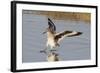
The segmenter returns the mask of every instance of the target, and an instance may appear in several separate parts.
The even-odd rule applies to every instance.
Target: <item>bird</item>
[[[61,32],[56,33],[58,32],[56,32],[56,27],[52,20],[49,18],[48,19],[48,26],[50,27],[46,28],[46,29],[43,33],[43,34],[47,33],[47,38],[46,49],[45,47],[44,52],[49,46],[51,51],[54,50],[56,50],[54,49],[60,46],[60,44],[59,44],[61,40],[62,40],[66,37],[69,37],[78,36],[82,34],[82,32],[73,31],[65,30]],[[42,51],[41,50],[41,52],[42,52]]]

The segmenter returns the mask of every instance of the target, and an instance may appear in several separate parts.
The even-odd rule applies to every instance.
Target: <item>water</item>
[[[30,14],[23,14],[23,18],[22,35],[22,60],[24,63],[35,62],[43,62],[47,61],[46,59],[47,55],[43,53],[40,53],[40,50],[44,49],[46,45],[46,35],[44,35],[42,34],[48,26],[48,21],[46,16]],[[60,46],[61,47],[57,48],[57,53],[58,51],[59,55],[61,61],[78,60],[86,60],[91,58],[90,54],[91,49],[90,44],[90,24],[83,21],[75,21],[67,20],[69,21],[61,20],[53,20],[54,24],[55,23],[57,29],[57,33],[58,32],[65,30],[72,30],[82,32],[83,34],[79,36],[71,37],[66,37],[62,42],[61,40]]]

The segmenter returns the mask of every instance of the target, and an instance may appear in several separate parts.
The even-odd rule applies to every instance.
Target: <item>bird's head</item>
[[[48,27],[43,33],[44,34],[48,32],[49,32],[53,33],[53,29]]]

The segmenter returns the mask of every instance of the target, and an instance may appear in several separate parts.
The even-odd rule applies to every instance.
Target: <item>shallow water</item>
[[[42,34],[48,26],[48,21],[46,16],[30,14],[23,14],[23,18],[22,35],[22,61],[25,62],[42,62],[46,61],[46,56],[47,58],[46,54],[42,53],[40,53],[40,50],[44,49],[46,45],[46,34],[44,35]],[[60,46],[61,47],[57,48],[57,52],[59,55],[61,61],[76,60],[84,60],[89,59],[91,58],[90,53],[91,49],[90,51],[90,24],[82,21],[75,21],[67,20],[69,21],[61,20],[52,20],[55,24],[57,29],[57,33],[58,32],[65,30],[70,30],[82,32],[83,34],[79,36],[71,37],[66,37],[62,42],[61,40]]]

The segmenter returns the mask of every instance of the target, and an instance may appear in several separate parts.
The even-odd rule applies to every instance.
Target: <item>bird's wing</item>
[[[55,35],[55,39],[58,43],[59,42],[66,37],[69,37],[78,36],[82,34],[82,32],[70,31],[65,31],[58,33]]]
[[[49,28],[53,30],[54,31],[56,31],[56,26],[55,25],[50,18],[48,18],[48,22]]]

